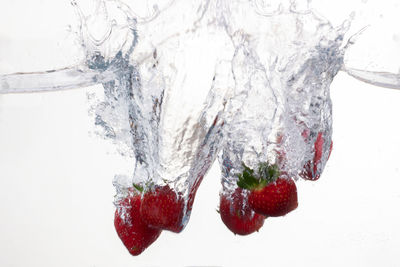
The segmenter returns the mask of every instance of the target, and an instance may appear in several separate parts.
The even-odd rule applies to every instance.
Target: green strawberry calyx
[[[142,186],[138,184],[133,183],[133,187],[137,190],[142,193],[144,189],[143,186]]]
[[[254,190],[258,190],[263,188],[267,185],[271,183],[276,181],[280,174],[278,166],[275,164],[270,164],[267,162],[259,163],[259,166],[257,172],[247,166],[242,162],[243,168],[242,173],[237,174],[238,178],[237,185],[243,189]]]
[[[141,193],[147,192],[148,191],[152,191],[155,187],[155,183],[152,181],[148,181],[144,183],[143,182],[139,184],[140,183],[134,183],[132,184],[135,189]]]

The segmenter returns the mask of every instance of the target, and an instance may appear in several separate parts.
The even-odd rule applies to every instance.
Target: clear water
[[[333,79],[343,64],[343,36],[346,31],[346,24],[336,29],[327,21],[310,12],[283,11],[278,14],[266,16],[251,4],[238,3],[229,5],[226,9],[227,28],[235,47],[235,54],[232,60],[232,71],[234,78],[234,92],[226,113],[227,128],[220,160],[223,171],[225,187],[235,187],[237,176],[242,167],[242,162],[254,169],[262,162],[268,161],[280,165],[280,169],[290,177],[297,179],[306,163],[314,159],[314,144],[319,133],[324,133],[323,158],[319,163],[317,172],[322,172],[328,157],[332,131],[332,106],[329,93],[329,87]]]
[[[359,79],[383,87],[400,88],[399,75],[391,69],[374,70],[353,67],[352,54],[363,33],[349,40],[344,38],[352,22],[351,15],[336,26],[300,1],[285,5],[283,1],[194,1],[177,0],[143,4],[127,5],[120,1],[101,1],[88,13],[74,0],[72,4],[80,23],[76,31],[84,57],[78,66],[41,72],[7,74],[0,76],[0,93],[16,93],[61,90],[102,83],[105,93],[91,93],[88,98],[98,134],[114,144],[117,151],[131,162],[129,167],[115,173],[114,184],[117,190],[117,198],[124,196],[126,188],[135,183],[163,185],[167,183],[186,198],[203,178],[219,153],[223,190],[230,190],[235,186],[236,173],[241,171],[242,161],[254,168],[260,162],[268,161],[278,163],[288,176],[298,179],[305,165],[314,158],[314,145],[320,132],[324,136],[322,160],[317,164],[317,172],[321,174],[328,159],[332,133],[332,106],[329,90],[330,85],[338,71],[342,70]],[[182,223],[189,222],[189,212]],[[279,158],[282,154],[286,159],[282,162]]]

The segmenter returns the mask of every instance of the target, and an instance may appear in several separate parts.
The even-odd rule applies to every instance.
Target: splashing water
[[[312,162],[314,157],[314,144],[320,132],[323,136],[323,157],[316,165],[314,177],[321,173],[328,157],[332,131],[332,108],[329,92],[329,86],[336,74],[342,66],[343,54],[342,44],[343,36],[347,29],[345,25],[335,29],[328,22],[311,13],[281,12],[272,16],[260,14],[251,3],[245,4],[236,3],[228,5],[226,19],[229,20],[227,29],[235,46],[235,55],[232,61],[232,69],[235,81],[235,90],[233,100],[229,102],[228,110],[226,114],[227,128],[220,160],[223,176],[224,190],[231,190],[236,188],[237,175],[242,169],[242,162],[254,169],[262,162],[277,163],[284,174],[297,179],[308,162]]]
[[[275,162],[287,177],[317,179],[321,174],[328,159],[332,142],[332,105],[329,94],[329,86],[340,69],[357,78],[382,87],[400,88],[399,73],[362,69],[352,66],[354,59],[346,51],[355,51],[358,35],[346,42],[344,37],[350,26],[350,18],[337,27],[311,10],[308,1],[250,1],[207,0],[142,1],[129,5],[117,0],[97,1],[97,7],[88,15],[75,0],[71,2],[80,22],[78,31],[84,58],[78,66],[42,72],[6,74],[0,76],[0,93],[14,93],[62,90],[102,83],[105,94],[91,95],[89,100],[97,129],[101,136],[114,142],[120,154],[131,161],[132,168],[116,175],[114,181],[117,191],[116,202],[125,197],[132,186],[144,187],[143,198],[154,189],[169,187],[182,204],[182,210],[176,219],[177,232],[181,231],[188,221],[197,189],[218,153],[222,172],[223,194],[236,189],[237,173],[242,172],[242,162],[255,169],[260,162]]]
[[[103,129],[103,135],[123,145],[121,150],[124,154],[132,156],[135,163],[133,174],[117,175],[114,183],[120,193],[117,199],[133,184],[142,186],[148,191],[162,187],[172,188],[183,203],[182,214],[176,215],[180,218],[178,224],[183,227],[188,219],[197,188],[215,158],[221,137],[221,115],[224,109],[229,87],[224,86],[225,75],[217,75],[226,70],[233,51],[229,49],[219,52],[229,45],[229,39],[221,28],[210,25],[214,15],[209,7],[201,1],[176,1],[155,19],[141,23],[134,23],[131,33],[133,37],[132,46],[125,55],[122,51],[111,56],[112,62],[100,51],[89,57],[89,62],[96,62],[90,68],[105,69],[116,68],[116,80],[103,84],[105,90],[104,101],[99,101],[95,108],[96,123]],[[176,18],[175,9],[194,10],[195,14],[187,14],[182,18]],[[128,59],[130,51],[134,52],[132,57]],[[159,29],[151,35],[152,29]],[[202,69],[198,70],[196,65],[201,65]]]

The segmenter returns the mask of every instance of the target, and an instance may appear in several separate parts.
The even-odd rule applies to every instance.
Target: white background
[[[113,224],[114,207],[112,203],[115,192],[112,183],[112,178],[118,167],[117,158],[107,154],[107,145],[102,141],[88,135],[92,126],[87,114],[86,92],[101,90],[101,86],[63,92],[19,95],[0,95],[0,266],[226,266],[399,266],[397,254],[400,250],[400,173],[399,169],[400,129],[398,121],[400,110],[400,91],[374,87],[360,82],[340,72],[331,86],[334,120],[333,151],[322,177],[316,182],[298,181],[299,208],[283,218],[268,218],[260,232],[246,237],[234,236],[222,223],[216,210],[219,198],[220,178],[218,163],[214,165],[198,191],[190,222],[181,234],[163,232],[159,239],[141,255],[137,257],[130,256],[116,235]]]

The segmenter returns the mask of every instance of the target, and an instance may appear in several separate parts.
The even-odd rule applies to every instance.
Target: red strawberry
[[[292,179],[279,178],[279,171],[277,165],[270,165],[267,163],[261,163],[257,174],[251,169],[244,164],[244,171],[239,175],[238,186],[242,188],[250,190],[248,199],[249,205],[255,212],[270,217],[282,216],[297,208],[298,204],[297,199],[297,187]]]
[[[250,208],[246,198],[243,195],[241,188],[237,188],[231,195],[221,194],[220,199],[220,203],[219,212],[222,220],[225,225],[235,234],[243,235],[247,235],[259,230],[263,225],[264,221],[266,217],[262,215],[256,213]]]
[[[320,177],[320,173],[318,170],[318,165],[320,162],[322,158],[323,150],[324,140],[322,132],[319,132],[316,140],[314,144],[314,149],[315,153],[314,156],[313,161],[308,161],[305,165],[303,170],[300,175],[303,179],[310,180],[314,181],[319,179]],[[331,142],[330,147],[330,149],[328,158],[328,160],[332,150],[333,142]]]
[[[297,189],[295,184],[293,180],[289,179],[282,178],[278,178],[277,180],[260,189],[256,189],[251,192],[249,196],[249,204],[255,212],[269,216],[273,217],[282,216],[297,208],[298,204],[297,199]]]
[[[140,210],[141,200],[140,195],[131,195],[119,202],[115,214],[114,223],[116,231],[125,246],[128,250],[130,254],[135,256],[140,254],[158,238],[162,231],[158,229],[151,228],[145,223],[144,223],[140,217]]]
[[[156,187],[149,191],[145,192],[143,197],[141,209],[140,210],[143,220],[152,227],[171,231],[177,233],[181,232],[184,228],[186,224],[184,220],[187,220],[190,215],[197,190],[204,176],[200,176],[194,183],[189,192],[186,207],[185,204],[185,200],[182,194],[176,192],[168,185]],[[141,190],[140,186],[134,186]]]
[[[184,199],[180,193],[177,193],[167,185],[166,186],[158,187],[149,191],[144,194],[140,211],[142,218],[146,223],[152,227],[172,231],[178,233],[182,231],[183,227],[182,219],[183,220],[185,204]]]

